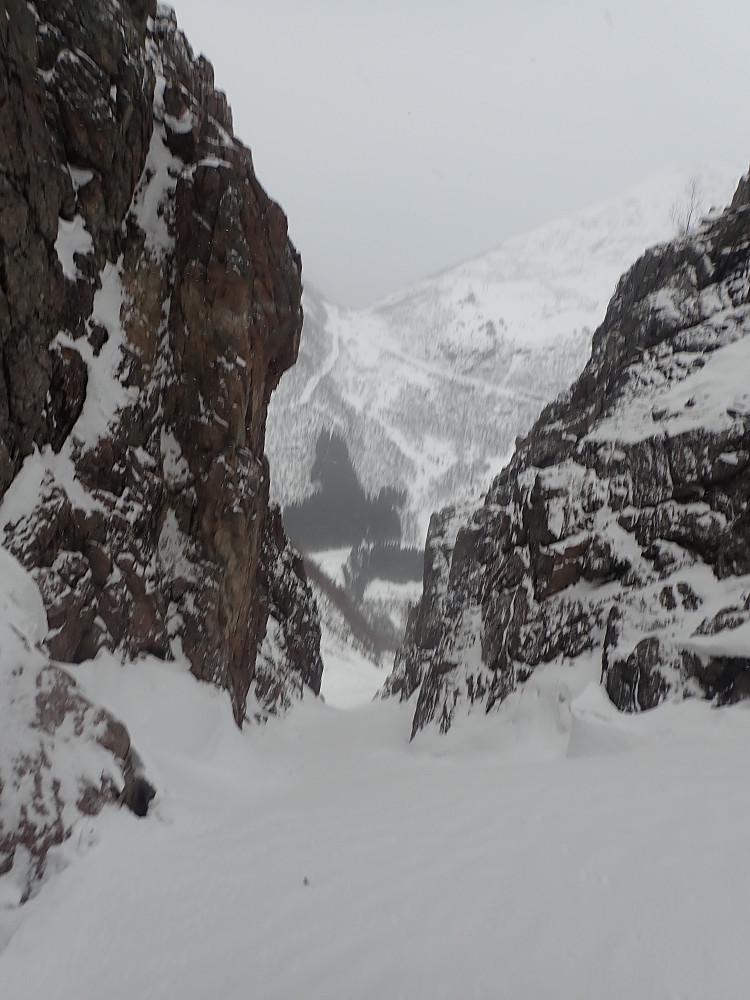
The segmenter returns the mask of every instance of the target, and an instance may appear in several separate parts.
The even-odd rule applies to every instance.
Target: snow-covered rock
[[[236,722],[282,710],[306,688],[318,693],[322,668],[317,611],[300,562],[289,549],[277,512],[269,507],[264,439],[268,399],[283,372],[296,358],[302,321],[300,260],[287,235],[286,217],[258,183],[249,150],[232,135],[232,114],[205,58],[195,58],[170,9],[151,0],[136,2],[65,0],[43,3],[8,0],[0,10],[0,527],[0,569],[18,582],[11,552],[29,573],[35,586],[13,589],[0,611],[4,749],[0,806],[0,872],[26,849],[33,878],[41,873],[49,847],[70,835],[74,816],[120,797],[127,783],[130,740],[126,728],[81,695],[63,666],[96,659],[105,649],[130,658],[175,659],[228,692]],[[21,622],[27,597],[43,654]]]
[[[24,902],[38,886],[50,865],[50,852],[65,841],[76,827],[110,803],[125,802],[136,812],[144,813],[153,790],[139,772],[127,730],[111,713],[87,700],[71,675],[48,659],[41,646],[47,631],[47,620],[41,596],[29,573],[5,550],[0,547],[0,872],[13,887],[13,902]],[[5,905],[10,903],[6,888]]]
[[[0,293],[0,331],[7,388],[0,416],[4,452],[0,456],[0,536],[37,580],[49,617],[48,649],[59,660],[77,662],[105,649],[167,657],[186,652],[196,676],[226,687],[241,724],[274,589],[289,565],[271,554],[284,547],[268,504],[268,466],[264,456],[266,404],[281,374],[296,358],[302,321],[299,256],[288,240],[285,214],[266,194],[254,174],[250,152],[232,135],[232,114],[205,58],[195,58],[170,9],[154,4],[16,4],[1,27],[10,93],[25,80],[20,102],[11,101],[3,149],[17,183],[0,192],[0,241],[6,278]],[[289,617],[306,621],[304,667],[294,657],[295,642],[276,647],[280,673],[295,672],[318,690],[321,670],[312,600],[301,569],[290,585]],[[267,691],[260,700],[272,710]]]
[[[433,722],[448,730],[456,712],[472,707],[490,710],[547,661],[570,662],[596,654],[607,693],[619,708],[630,711],[652,707],[667,697],[703,696],[725,702],[750,694],[750,476],[750,201],[743,181],[729,209],[708,218],[691,234],[648,251],[621,280],[593,342],[591,360],[570,390],[547,408],[490,489],[482,507],[470,513],[447,510],[433,518],[427,545],[425,589],[385,692],[416,700],[413,732]]]

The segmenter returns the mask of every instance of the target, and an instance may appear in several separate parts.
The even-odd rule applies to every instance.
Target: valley
[[[734,1000],[747,990],[748,804],[742,790],[750,736],[750,176],[731,166],[660,170],[655,149],[638,161],[644,179],[617,197],[534,229],[361,309],[339,307],[307,282],[286,213],[265,191],[210,62],[192,49],[171,8],[154,0],[0,0],[0,996],[3,1000],[397,998]],[[241,33],[243,68],[266,51],[277,54],[272,76],[252,101],[276,105],[296,63],[285,34]],[[565,133],[550,157],[548,137],[519,205],[565,169],[576,138]],[[302,144],[290,161],[305,174],[316,145],[301,126],[287,129]],[[352,226],[345,252],[360,269],[370,234]],[[598,11],[608,43],[618,37],[620,10]],[[449,206],[463,209],[470,169]],[[511,90],[525,121],[518,75]]]

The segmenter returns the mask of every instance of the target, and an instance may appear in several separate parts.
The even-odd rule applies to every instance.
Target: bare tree
[[[703,207],[703,195],[700,177],[692,176],[687,183],[682,197],[673,203],[671,210],[671,218],[677,234],[684,237],[695,227],[701,216]]]

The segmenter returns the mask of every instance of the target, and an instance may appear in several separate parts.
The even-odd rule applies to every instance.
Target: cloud
[[[308,275],[332,300],[360,306],[431,272],[495,246],[507,236],[615,194],[665,165],[687,166],[711,158],[736,162],[739,171],[750,158],[750,137],[739,128],[735,112],[750,84],[750,63],[743,48],[750,33],[750,4],[724,0],[708,5],[691,0],[585,0],[482,3],[450,0],[386,0],[377,4],[335,0],[260,0],[241,8],[227,0],[177,0],[177,17],[197,51],[205,51],[216,67],[217,84],[228,92],[237,131],[252,147],[260,179],[285,208]]]

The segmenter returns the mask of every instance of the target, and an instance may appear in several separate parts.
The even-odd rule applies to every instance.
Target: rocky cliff
[[[306,685],[317,693],[322,670],[317,615],[301,562],[289,549],[277,514],[268,504],[269,472],[264,453],[266,412],[271,393],[297,354],[302,321],[300,259],[288,238],[286,218],[255,178],[250,151],[233,137],[231,112],[206,59],[194,56],[171,11],[151,0],[0,0],[0,524],[3,544],[32,575],[46,608],[45,649],[57,661],[76,663],[107,649],[166,658],[186,654],[194,674],[228,690],[236,721],[277,711]],[[68,692],[47,736],[70,731],[75,686],[66,678]],[[14,833],[0,807],[0,866],[12,863]],[[114,794],[117,780],[87,799],[89,811]],[[119,773],[129,753],[127,732],[121,732]],[[19,783],[5,766],[0,793]],[[89,731],[81,711],[71,729],[77,735]],[[23,807],[45,825],[32,797]],[[54,772],[55,755],[49,744],[43,752]],[[59,823],[58,840],[70,826],[68,819]]]
[[[445,510],[431,520],[426,553],[423,596],[413,615],[384,694],[415,699],[413,734],[432,723],[447,731],[458,710],[491,710],[547,662],[574,665],[583,655],[594,659],[611,700],[625,712],[651,708],[665,698],[695,695],[724,702],[750,695],[750,372],[750,183],[744,179],[727,211],[709,218],[684,238],[648,251],[620,281],[602,324],[594,335],[591,358],[573,388],[545,410],[477,510]]]

